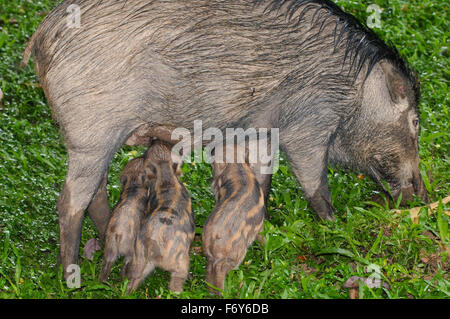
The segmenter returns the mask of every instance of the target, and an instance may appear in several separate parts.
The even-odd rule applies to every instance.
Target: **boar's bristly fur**
[[[24,56],[24,63],[32,53],[40,82],[64,136],[69,156],[68,174],[58,204],[61,243],[60,251],[64,267],[77,262],[82,216],[103,180],[113,154],[140,127],[183,127],[192,131],[194,120],[201,120],[204,128],[251,127],[279,128],[281,149],[285,152],[311,206],[322,219],[333,219],[333,208],[327,180],[327,165],[335,163],[366,172],[382,185],[386,179],[393,195],[409,199],[415,194],[426,200],[426,193],[418,167],[418,110],[419,86],[417,77],[395,50],[387,45],[374,33],[330,1],[274,0],[185,1],[111,0],[65,0],[48,14],[31,39]],[[81,23],[80,28],[69,28],[67,8],[72,4],[80,5]],[[105,209],[104,218],[109,218]]]

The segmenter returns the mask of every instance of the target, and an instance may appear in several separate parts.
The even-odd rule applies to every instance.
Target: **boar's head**
[[[335,142],[332,148],[333,157],[337,157],[337,161],[365,172],[384,188],[383,180],[387,183],[393,196],[397,198],[402,193],[402,204],[413,199],[414,193],[426,202],[427,194],[419,169],[418,139],[420,122],[418,109],[419,93],[419,83],[416,76],[412,71],[406,72],[385,59],[376,64],[363,83],[357,110],[337,133]]]

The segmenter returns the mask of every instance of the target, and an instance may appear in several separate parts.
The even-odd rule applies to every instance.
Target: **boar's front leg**
[[[82,222],[85,211],[99,187],[106,172],[111,156],[100,152],[84,153],[69,151],[68,171],[63,189],[59,197],[57,207],[59,215],[60,235],[60,258],[66,279],[69,274],[67,271],[67,267],[72,264],[77,264],[79,251]]]
[[[331,196],[328,188],[327,171],[327,147],[324,145],[307,146],[314,143],[298,143],[298,141],[292,141],[294,142],[282,144],[282,147],[286,153],[295,175],[303,190],[308,201],[319,217],[325,220],[334,220],[333,216],[334,210],[331,203]]]
[[[88,208],[89,215],[97,228],[101,241],[105,241],[107,227],[111,216],[107,191],[107,183],[108,169],[107,169],[100,186]],[[172,128],[164,126],[157,126],[149,124],[143,124],[133,131],[132,133],[125,142],[126,145],[135,146],[144,145],[149,146],[154,138],[157,138],[172,144],[176,144],[178,141],[171,140]]]
[[[108,169],[105,173],[101,184],[93,198],[88,208],[89,217],[91,218],[97,228],[100,240],[104,243],[106,236],[106,232],[107,228],[111,215],[108,198],[107,191],[107,179],[108,173]]]

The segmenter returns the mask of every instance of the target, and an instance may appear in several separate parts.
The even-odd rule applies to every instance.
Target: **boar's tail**
[[[26,67],[28,63],[33,50],[34,48],[36,35],[37,33],[36,31],[32,36],[27,45],[24,52],[21,62],[20,66],[23,68],[25,68]]]

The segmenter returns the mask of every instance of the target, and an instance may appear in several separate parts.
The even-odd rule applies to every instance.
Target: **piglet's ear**
[[[178,176],[182,176],[182,172],[181,167],[182,163],[181,161],[177,163],[173,163],[172,166],[173,164],[173,169],[176,175]]]
[[[385,75],[386,84],[390,94],[391,98],[394,103],[398,103],[401,100],[406,98],[406,81],[399,73],[390,63],[384,61],[380,63]]]

